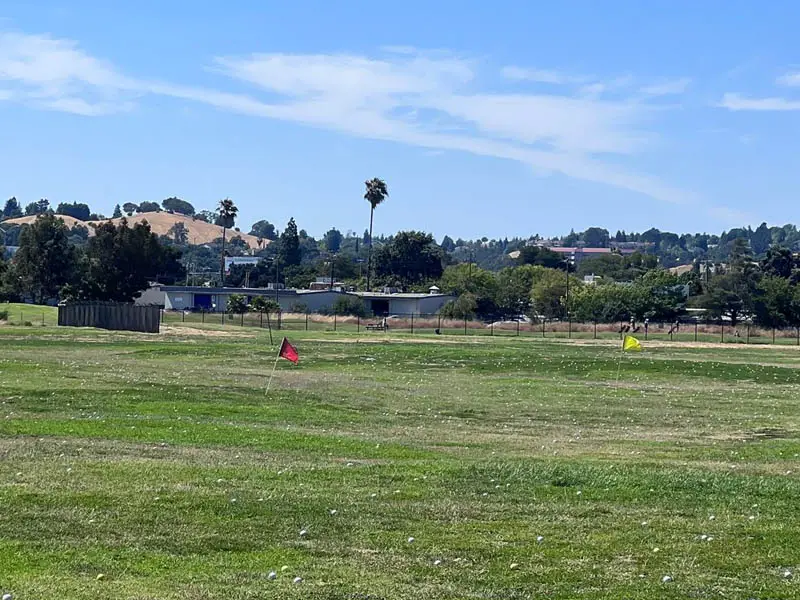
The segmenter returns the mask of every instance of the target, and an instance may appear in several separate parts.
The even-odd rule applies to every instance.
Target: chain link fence
[[[591,323],[541,319],[537,321],[498,321],[488,322],[472,319],[448,319],[436,314],[409,315],[393,315],[387,318],[332,315],[309,313],[280,313],[252,312],[237,314],[197,311],[162,311],[162,324],[215,325],[225,327],[254,327],[280,332],[303,331],[316,331],[369,334],[374,335],[398,334],[415,335],[468,336],[587,339],[621,339],[625,335],[634,335],[642,341],[670,341],[685,342],[800,345],[800,328],[767,328],[745,323],[732,324],[724,321],[684,319],[672,322],[618,323]]]

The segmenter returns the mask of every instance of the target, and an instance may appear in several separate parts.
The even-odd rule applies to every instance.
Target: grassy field
[[[276,350],[264,332],[246,328],[206,329],[194,324],[156,336],[38,327],[0,326],[0,590],[19,598],[224,599],[292,598],[349,599],[706,598],[800,598],[800,351],[794,347],[690,347],[655,345],[642,354],[620,356],[616,343],[484,337],[440,338],[292,331],[302,364],[280,363],[269,396],[264,390]]]

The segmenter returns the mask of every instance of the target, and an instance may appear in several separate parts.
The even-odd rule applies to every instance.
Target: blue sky
[[[204,209],[228,195],[240,206],[242,227],[264,217],[282,228],[290,216],[315,236],[331,227],[362,232],[369,222],[362,181],[378,175],[388,182],[391,198],[376,212],[376,231],[386,233],[410,228],[463,237],[553,234],[595,226],[629,230],[718,231],[735,226],[800,222],[795,206],[800,170],[800,53],[795,40],[800,4],[792,2],[622,2],[302,2],[156,2],[44,1],[4,0],[0,12],[0,197],[88,202],[95,210],[110,213],[114,204],[179,196]]]

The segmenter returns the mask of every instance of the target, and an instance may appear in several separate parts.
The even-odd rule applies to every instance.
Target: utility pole
[[[336,255],[332,253],[330,261],[330,274],[329,291],[333,291],[334,282],[335,260]]]

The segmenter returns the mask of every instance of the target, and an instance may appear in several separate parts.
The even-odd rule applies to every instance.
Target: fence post
[[[357,333],[360,333],[360,315],[357,315]]]
[[[306,331],[308,331],[309,325],[309,313],[307,310],[305,317],[305,327]]]
[[[519,337],[520,333],[520,323],[519,319],[517,319],[516,324],[516,336]]]
[[[438,323],[437,330],[438,328],[441,332],[441,314],[439,314],[438,317]]]
[[[572,339],[571,338],[571,316],[572,315],[568,316],[568,338]]]
[[[490,325],[490,335],[493,336],[494,326],[494,321],[492,321],[492,323]]]
[[[546,337],[545,336],[545,332],[546,320],[544,317],[542,320],[542,338]]]
[[[46,325],[45,324],[45,315],[43,311],[42,313],[42,326]]]
[[[244,325],[244,313],[241,313],[241,317],[240,326],[243,327]]]
[[[334,313],[334,332],[337,331],[337,315],[338,314]]]
[[[282,329],[282,311],[279,307],[278,314],[277,329],[280,330]]]
[[[201,309],[201,323],[204,323],[205,321],[205,308]]]
[[[721,342],[724,343],[724,322],[721,321]]]
[[[797,330],[797,345],[800,346],[800,327],[798,327]]]
[[[772,338],[772,343],[775,344],[776,333],[776,329],[773,325]]]
[[[746,344],[749,344],[750,334],[750,326],[751,325],[747,324],[746,333]]]
[[[695,325],[694,330],[694,341],[697,342],[698,340],[698,323],[696,320],[694,324]]]
[[[221,325],[224,326],[225,318],[225,312],[222,312],[221,315]]]
[[[597,339],[597,321],[595,321],[594,324],[594,339]]]
[[[411,333],[413,336],[414,332],[414,315],[415,314],[411,313]]]
[[[464,322],[464,335],[467,335],[467,318],[465,315]]]
[[[260,316],[260,320],[259,325],[260,328],[263,328],[263,310],[260,310],[259,312]]]

